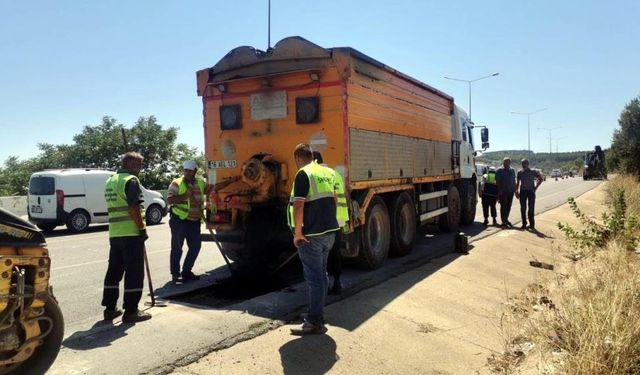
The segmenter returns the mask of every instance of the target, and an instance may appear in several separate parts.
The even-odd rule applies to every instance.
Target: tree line
[[[177,143],[178,127],[163,128],[154,116],[141,117],[128,129],[114,118],[105,115],[101,124],[85,126],[80,133],[73,136],[73,143],[56,145],[47,143],[38,143],[39,155],[22,161],[17,156],[10,156],[0,168],[0,196],[24,195],[31,174],[35,172],[50,169],[77,168],[95,168],[115,170],[120,167],[120,158],[127,151],[139,151],[145,159],[140,176],[141,183],[146,187],[152,189],[166,189],[173,178],[181,174],[183,161],[187,159],[196,160],[201,167],[204,159],[196,147],[191,147],[184,143]],[[126,135],[129,150],[125,150],[122,133],[123,128]]]

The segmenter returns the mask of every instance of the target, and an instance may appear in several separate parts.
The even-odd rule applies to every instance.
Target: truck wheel
[[[41,229],[43,233],[49,233],[53,231],[56,226],[55,224],[37,224],[37,227]]]
[[[366,213],[366,222],[363,227],[362,238],[362,245],[358,254],[357,263],[360,267],[367,269],[375,269],[382,266],[388,255],[390,243],[390,220],[386,205],[380,196],[375,196],[372,200]]]
[[[163,215],[163,211],[161,207],[157,204],[152,204],[146,211],[145,209],[146,224],[149,225],[155,225],[160,223],[162,219]]]
[[[84,232],[88,228],[90,221],[89,215],[83,210],[78,209],[73,211],[69,215],[67,219],[67,224],[66,222],[67,227],[71,232],[76,233]]]
[[[472,181],[466,179],[462,181],[460,194],[461,202],[461,215],[460,220],[461,224],[466,225],[472,224],[475,220],[477,203],[477,199],[475,183],[472,183]]]
[[[50,333],[44,337],[41,345],[36,348],[31,356],[27,358],[24,362],[15,369],[16,373],[33,374],[44,374],[54,362],[60,350],[64,334],[64,319],[60,308],[56,301],[49,295],[46,298],[44,315],[52,320],[53,326]],[[49,323],[43,320],[39,322],[41,331],[49,330]]]
[[[452,184],[447,188],[447,202],[448,212],[440,217],[439,224],[441,230],[449,232],[456,232],[459,228],[461,211],[461,207],[460,196],[457,188]]]
[[[393,198],[390,211],[390,222],[391,236],[390,253],[394,255],[401,256],[409,254],[412,250],[416,235],[416,214],[412,198],[406,191]]]

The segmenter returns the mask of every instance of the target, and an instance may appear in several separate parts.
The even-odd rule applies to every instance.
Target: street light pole
[[[492,74],[478,78],[471,80],[467,80],[449,77],[444,77],[445,79],[457,81],[464,82],[468,83],[468,87],[469,107],[469,120],[471,121],[472,116],[471,118],[472,113],[471,108],[471,83],[484,79],[499,75],[499,73],[497,72]]]
[[[536,129],[541,130],[548,130],[549,132],[549,139],[550,155],[552,152],[552,137],[551,135],[553,130],[556,130],[561,128],[561,125],[560,127],[548,128],[540,127]]]
[[[565,137],[561,137],[556,139],[556,153],[558,153],[558,145],[560,140],[567,138],[566,135]]]
[[[527,122],[528,142],[528,151],[530,155],[531,153],[530,140],[530,115],[535,114],[548,109],[549,108],[543,108],[532,112],[511,112],[511,114],[524,115],[528,116],[527,117]]]

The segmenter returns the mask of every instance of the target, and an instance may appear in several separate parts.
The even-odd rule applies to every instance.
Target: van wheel
[[[145,209],[146,223],[148,225],[155,225],[160,223],[162,219],[163,215],[163,211],[161,207],[157,204],[152,204],[146,211]]]
[[[37,227],[41,229],[43,233],[49,233],[53,231],[56,226],[57,225],[51,224],[37,224]]]
[[[476,215],[477,199],[475,183],[470,180],[466,179],[462,181],[460,194],[461,202],[461,216],[460,220],[461,224],[466,225],[473,224]]]
[[[375,269],[382,266],[388,255],[390,243],[390,220],[387,208],[382,198],[375,196],[372,200],[366,212],[366,222],[363,227],[362,236],[362,245],[358,254],[357,263],[360,267],[367,269]]]
[[[416,219],[416,214],[412,198],[407,192],[403,192],[396,197],[391,205],[390,213],[391,225],[391,238],[390,253],[394,255],[401,256],[409,254],[412,250],[416,235],[416,230],[417,226]]]
[[[73,210],[69,215],[67,219],[67,226],[68,230],[75,233],[84,232],[88,228],[90,221],[89,215],[85,211],[81,210]]]
[[[447,202],[448,212],[439,218],[439,225],[441,230],[449,232],[455,232],[459,229],[460,219],[461,206],[460,197],[458,190],[452,183],[447,190]]]

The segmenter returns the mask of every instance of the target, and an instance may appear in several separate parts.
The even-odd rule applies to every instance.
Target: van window
[[[36,195],[51,195],[55,194],[55,182],[53,177],[36,176],[36,177],[31,178],[29,188],[29,194]]]

